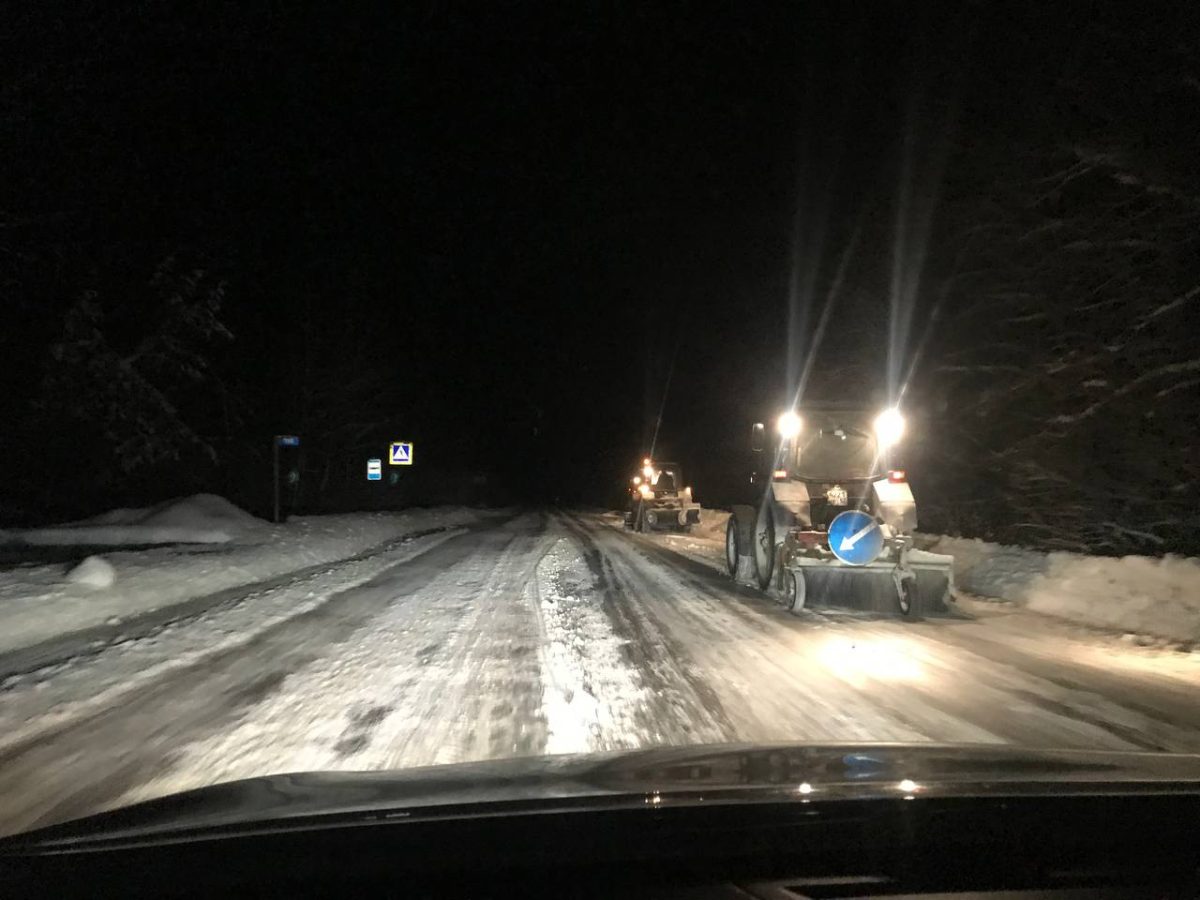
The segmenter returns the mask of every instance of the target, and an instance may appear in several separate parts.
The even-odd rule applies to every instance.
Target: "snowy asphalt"
[[[290,771],[382,769],[503,757],[715,742],[882,741],[1000,742],[1042,747],[1200,751],[1197,667],[1009,607],[974,608],[972,616],[910,623],[825,610],[791,615],[765,596],[733,583],[712,563],[712,547],[626,533],[599,514],[528,513],[434,535],[323,570],[302,606],[247,605],[183,621],[158,649],[121,643],[0,693],[0,833],[10,833],[171,792],[241,777]],[[138,677],[121,677],[134,659]],[[209,641],[218,632],[240,640]]]

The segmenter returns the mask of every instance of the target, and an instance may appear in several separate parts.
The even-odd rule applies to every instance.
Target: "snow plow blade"
[[[841,608],[892,616],[901,615],[912,618],[945,615],[951,613],[953,588],[952,557],[912,550],[908,557],[909,566],[917,581],[909,612],[903,612],[899,605],[894,562],[880,561],[858,567],[848,566],[836,561],[794,559],[789,568],[804,576],[806,593],[805,607],[820,608]]]

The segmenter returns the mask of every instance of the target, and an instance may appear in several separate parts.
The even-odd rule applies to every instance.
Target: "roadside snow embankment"
[[[112,510],[94,518],[52,527],[21,530],[3,533],[6,539],[22,543],[43,546],[106,545],[110,546],[182,543],[224,543],[267,525],[223,498],[212,494],[199,494],[165,502],[149,508]]]
[[[1132,556],[1118,558],[1089,556],[1062,552],[1046,553],[970,539],[940,537],[929,549],[954,556],[955,586],[975,595],[1017,602],[1031,610],[1096,627],[1141,633],[1186,642],[1200,641],[1200,560],[1170,556],[1159,558]]]
[[[726,537],[726,528],[730,514],[727,510],[707,508],[702,508],[700,524],[693,527],[692,534],[696,539],[719,543],[723,548]]]
[[[415,531],[468,524],[478,518],[478,513],[467,508],[453,507],[397,513],[366,513],[292,518],[286,525],[273,525],[257,519],[219,497],[200,495],[147,510],[116,510],[90,521],[103,524],[81,526],[90,529],[141,529],[150,519],[152,528],[188,527],[193,535],[203,528],[236,530],[236,535],[218,542],[187,547],[169,546],[123,552],[120,547],[144,542],[115,535],[114,550],[68,573],[62,564],[26,565],[0,573],[0,654],[102,624],[116,624],[131,617],[227,589],[258,584],[308,567],[339,561]],[[43,531],[75,531],[79,524]],[[91,546],[99,532],[93,530],[91,538],[80,542]]]

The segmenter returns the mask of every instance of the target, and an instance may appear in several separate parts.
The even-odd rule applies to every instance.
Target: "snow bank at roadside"
[[[1159,559],[1145,557],[1103,558],[1056,553],[1050,555],[1048,573],[1031,583],[1025,603],[1030,609],[1093,625],[1155,635],[1185,641],[1200,641],[1200,560],[1170,556]]]
[[[730,514],[727,510],[703,508],[701,512],[701,520],[699,525],[693,527],[691,534],[697,539],[715,541],[724,544],[727,524]]]
[[[180,543],[225,543],[267,524],[221,497],[209,493],[166,501],[153,507],[138,509],[116,509],[89,519],[57,526],[8,532],[0,536],[8,540],[35,545],[71,546],[84,545],[111,546]]]
[[[1169,556],[1160,559],[1138,556],[1111,558],[1059,552],[1045,553],[970,539],[940,537],[929,549],[954,556],[955,586],[972,594],[1022,603],[1028,609],[1091,626],[1146,634],[1185,642],[1200,641],[1200,560]]]
[[[292,518],[286,525],[275,526],[264,523],[244,530],[235,538],[224,543],[188,547],[161,547],[138,551],[111,551],[103,558],[115,570],[110,588],[70,582],[63,565],[24,566],[0,573],[0,654],[61,635],[118,620],[219,591],[272,579],[311,566],[343,559],[417,530],[462,525],[478,519],[478,512],[458,506],[398,513],[366,513]]]
[[[919,539],[918,545],[933,552],[954,556],[953,570],[956,588],[981,597],[1017,601],[1023,601],[1030,586],[1036,578],[1046,573],[1048,566],[1048,554],[1019,547],[996,544],[974,539],[939,536],[925,536],[933,541],[928,545]]]

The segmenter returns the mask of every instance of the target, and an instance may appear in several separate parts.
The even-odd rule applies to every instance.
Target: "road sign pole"
[[[273,440],[273,522],[278,524],[280,515],[280,489],[279,484],[280,436],[275,436]]]

